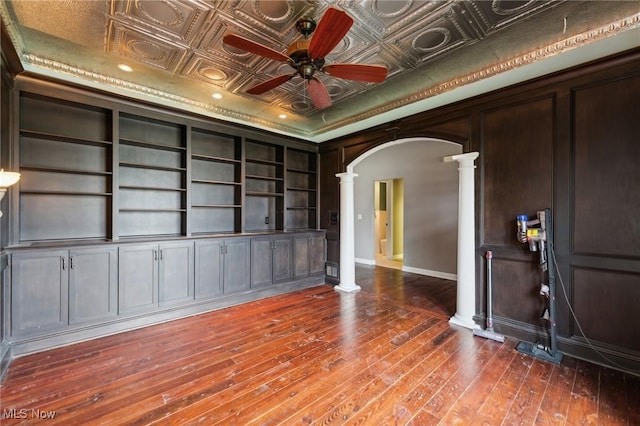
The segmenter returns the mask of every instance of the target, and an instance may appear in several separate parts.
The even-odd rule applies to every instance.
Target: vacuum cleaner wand
[[[506,339],[503,335],[494,332],[493,327],[492,297],[492,275],[491,271],[492,267],[492,251],[486,251],[487,269],[487,308],[486,327],[484,330],[476,329],[472,330],[474,335],[502,342]]]

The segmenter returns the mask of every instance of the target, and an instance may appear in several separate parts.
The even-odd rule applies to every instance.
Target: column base
[[[339,285],[334,286],[334,290],[346,293],[353,293],[357,292],[361,290],[361,287],[355,284],[348,286],[343,286],[343,284],[339,284]]]
[[[449,323],[455,325],[461,326],[470,329],[480,329],[480,326],[471,319],[467,320],[464,319],[460,317],[456,314],[456,315],[450,318]]]

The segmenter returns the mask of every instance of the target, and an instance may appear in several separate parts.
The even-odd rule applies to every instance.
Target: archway
[[[474,214],[475,210],[474,189],[474,161],[479,156],[477,152],[446,156],[442,160],[446,162],[459,162],[458,217],[457,306],[455,314],[449,322],[469,328],[478,328],[473,319],[475,312],[475,233]],[[409,138],[393,141],[377,146],[363,153],[346,166],[346,172],[337,174],[340,181],[340,284],[335,287],[336,290],[350,293],[359,291],[360,287],[355,282],[354,180],[358,175],[354,172],[354,168],[365,159],[379,151],[404,143],[430,141],[459,145],[457,143],[441,139],[427,138]]]

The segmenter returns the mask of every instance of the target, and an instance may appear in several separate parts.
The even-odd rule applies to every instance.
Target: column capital
[[[358,174],[348,171],[347,172],[337,173],[335,176],[339,178],[342,182],[352,182],[354,178],[358,176]]]
[[[479,154],[479,152],[469,152],[471,153],[466,153],[455,155],[444,157],[443,161],[446,162],[450,162],[457,161],[461,164],[469,164],[469,163],[473,164],[474,160],[478,158]]]

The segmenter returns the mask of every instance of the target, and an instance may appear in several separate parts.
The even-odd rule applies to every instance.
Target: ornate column
[[[479,156],[479,152],[473,152],[445,157],[444,162],[458,161],[459,167],[458,241],[457,256],[457,310],[455,315],[450,319],[450,323],[472,329],[480,327],[472,320],[475,313],[475,295],[476,291],[475,278],[475,225],[474,172],[475,166],[474,161]]]
[[[359,175],[349,171],[335,175],[340,179],[340,215],[339,219],[340,223],[340,284],[334,287],[335,290],[351,293],[359,291],[361,289],[355,282],[355,236],[354,221],[355,217],[354,212],[354,178]]]

